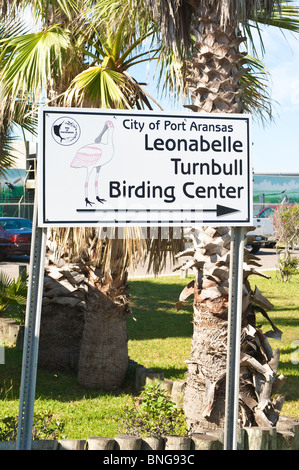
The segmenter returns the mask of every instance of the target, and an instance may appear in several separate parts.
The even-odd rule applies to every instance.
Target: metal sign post
[[[31,450],[33,417],[35,394],[39,343],[42,300],[43,281],[44,277],[44,268],[47,233],[47,229],[37,227],[37,204],[35,201],[33,224],[29,277],[24,340],[21,384],[19,408],[18,433],[16,446],[17,450]]]
[[[239,392],[240,364],[241,328],[242,312],[243,267],[244,249],[244,227],[231,227],[230,271],[229,284],[229,301],[228,324],[227,355],[226,388],[225,430],[224,431],[224,450],[237,450],[237,444],[238,416]]]

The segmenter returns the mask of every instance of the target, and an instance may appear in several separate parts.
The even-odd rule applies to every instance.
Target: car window
[[[29,220],[22,220],[18,221],[20,225],[19,229],[20,228],[24,228],[29,229],[27,228],[31,229],[32,227],[32,222]]]
[[[24,219],[2,219],[0,223],[0,224],[4,229],[8,230],[13,229],[11,230],[22,229],[31,229],[32,227],[32,223],[30,220]]]
[[[2,220],[1,223],[3,228],[6,229],[10,229],[15,228],[13,222],[8,219],[6,220]]]

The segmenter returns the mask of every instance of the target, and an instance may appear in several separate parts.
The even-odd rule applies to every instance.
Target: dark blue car
[[[0,257],[5,258],[13,256],[26,255],[30,255],[31,244],[32,230],[32,222],[29,220],[24,218],[10,217],[0,217]]]

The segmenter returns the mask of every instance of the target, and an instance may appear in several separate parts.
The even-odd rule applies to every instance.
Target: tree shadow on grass
[[[289,317],[277,316],[271,315],[271,310],[268,314],[270,318],[276,326],[277,327],[283,331],[284,328],[298,328],[298,318],[296,318],[295,313],[294,313],[294,317],[290,318]],[[260,315],[257,319],[257,324],[269,325],[268,321]],[[294,309],[294,312],[298,311],[298,309]],[[287,310],[286,308],[285,311]],[[292,309],[287,309],[290,310]]]
[[[155,280],[143,280],[131,282],[132,308],[132,316],[127,320],[128,334],[129,339],[143,340],[147,339],[177,337],[191,337],[193,329],[192,322],[192,300],[183,306],[182,310],[177,311],[175,305],[178,300],[181,291],[191,279],[174,278],[172,283]],[[87,397],[96,398],[100,396],[116,396],[124,392],[124,388],[111,393],[95,390],[85,389],[78,385],[76,374],[69,374],[39,369],[37,371],[36,398],[49,398],[63,402],[74,400],[82,400]],[[19,399],[19,394],[21,379],[22,355],[23,351],[16,348],[5,348],[5,364],[0,365],[0,389],[9,388],[10,384],[14,385],[9,392],[9,399]],[[185,370],[171,366],[164,370],[165,379],[171,377],[180,380]],[[129,390],[132,385],[131,377],[124,386]],[[136,321],[131,317],[135,317]]]
[[[132,303],[132,317],[128,319],[127,326],[129,339],[146,339],[176,337],[190,337],[193,331],[192,320],[193,310],[192,303],[192,299],[184,304],[181,310],[177,311],[176,306],[181,292],[183,288],[189,281],[182,278],[181,282],[177,280],[172,284],[155,281],[150,282],[146,280],[135,281],[131,287]]]
[[[77,375],[74,373],[67,373],[47,370],[38,368],[37,373],[36,385],[35,402],[39,399],[44,400],[56,400],[62,402],[71,402],[77,400],[82,400],[92,398],[119,396],[124,390],[115,390],[115,392],[108,392],[101,390],[95,390],[84,388],[78,384]],[[22,367],[22,350],[12,347],[8,347],[5,352],[5,364],[0,365],[0,400],[19,400],[20,396],[21,373]],[[5,401],[2,401],[2,407],[5,406]],[[131,385],[127,384],[128,388]]]
[[[126,379],[122,388],[111,392],[107,392],[102,390],[94,390],[85,388],[79,385],[76,374],[51,371],[43,369],[38,369],[37,374],[35,400],[55,400],[63,403],[82,400],[112,397],[117,397],[125,393],[131,394],[134,393],[135,371],[133,367],[129,367]],[[0,365],[0,399],[3,408],[10,400],[20,400],[20,394],[21,375],[22,357],[22,351],[14,347],[7,348],[5,359],[5,364]],[[185,369],[170,366],[163,370],[165,379],[180,380],[184,377]],[[162,369],[153,367],[151,370],[160,372]]]

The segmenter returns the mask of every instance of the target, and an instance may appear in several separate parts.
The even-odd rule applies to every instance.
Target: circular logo
[[[80,135],[80,125],[72,118],[67,116],[65,117],[61,117],[55,121],[52,127],[51,133],[55,141],[61,145],[65,146],[74,144],[79,139]]]

